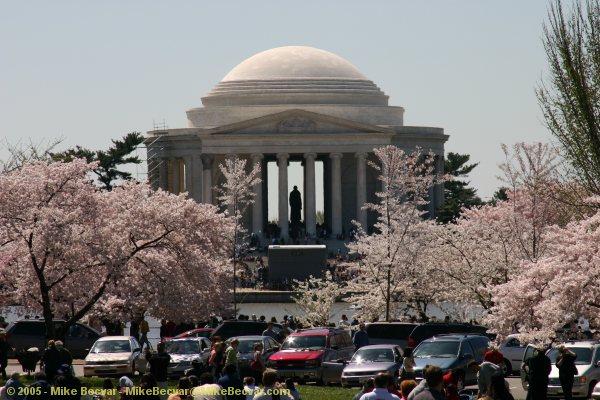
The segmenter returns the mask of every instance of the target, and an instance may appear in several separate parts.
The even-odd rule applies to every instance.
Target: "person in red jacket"
[[[462,369],[458,368],[454,368],[443,376],[443,382],[447,400],[458,400],[459,398],[458,392],[464,388],[464,383],[465,373]]]
[[[485,353],[484,357],[484,361],[488,361],[493,363],[501,367],[502,367],[504,361],[504,357],[502,353],[494,346],[490,346],[488,351]]]

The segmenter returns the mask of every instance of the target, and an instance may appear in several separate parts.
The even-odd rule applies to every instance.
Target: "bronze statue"
[[[289,196],[289,201],[291,213],[290,218],[291,226],[294,231],[300,226],[302,204],[301,193],[298,191],[297,186],[294,186],[292,191]]]

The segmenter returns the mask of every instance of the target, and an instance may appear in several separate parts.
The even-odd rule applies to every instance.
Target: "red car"
[[[173,339],[190,338],[194,338],[201,337],[210,338],[211,333],[215,330],[212,328],[199,328],[191,330],[190,330],[186,332],[179,334],[174,337],[165,337],[164,339],[165,341]]]
[[[341,382],[341,376],[343,368],[354,353],[354,349],[349,332],[343,329],[323,328],[314,328],[290,334],[282,344],[281,350],[270,356],[266,363],[266,367],[275,369],[281,378],[292,378],[302,382],[313,381],[322,384],[334,382]]]

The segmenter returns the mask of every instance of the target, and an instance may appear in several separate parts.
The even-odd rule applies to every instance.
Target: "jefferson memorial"
[[[152,186],[175,193],[186,192],[198,202],[217,203],[215,187],[224,181],[218,165],[230,154],[250,160],[248,164],[261,163],[261,182],[253,187],[256,197],[245,218],[246,225],[260,237],[268,223],[268,190],[278,190],[278,222],[282,238],[288,243],[289,234],[288,167],[290,162],[301,161],[303,170],[302,206],[306,236],[314,237],[316,233],[316,191],[323,192],[324,225],[333,238],[342,236],[352,229],[353,219],[369,230],[376,221],[376,216],[361,209],[363,203],[376,201],[375,193],[381,188],[374,170],[367,163],[375,160],[372,149],[391,144],[410,152],[417,146],[436,155],[436,169],[441,172],[443,168],[444,145],[448,138],[442,128],[404,126],[404,107],[388,105],[388,96],[347,60],[324,50],[299,45],[272,49],[254,55],[233,68],[202,100],[202,106],[187,111],[188,128],[152,130],[147,135],[149,181]],[[430,217],[443,200],[443,189],[438,186],[430,191]],[[278,175],[276,188],[268,188],[267,167],[268,162],[276,162]],[[316,187],[315,163],[322,163],[323,187]]]

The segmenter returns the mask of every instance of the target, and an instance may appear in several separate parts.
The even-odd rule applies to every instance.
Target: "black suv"
[[[437,335],[459,333],[473,333],[483,335],[485,335],[487,331],[487,327],[465,323],[436,323],[426,323],[417,325],[408,338],[408,346],[415,347],[424,340]]]
[[[405,348],[408,344],[410,335],[419,324],[415,323],[395,322],[376,322],[372,323],[367,323],[366,330],[368,334],[370,344],[393,344],[398,345],[402,348]]]
[[[268,322],[258,321],[225,320],[215,328],[215,329],[211,334],[211,341],[216,335],[224,341],[232,337],[255,335],[261,336],[267,328]],[[281,343],[288,333],[283,333],[284,328],[281,324],[273,323],[273,329],[278,337],[274,339]]]
[[[27,349],[31,347],[36,347],[41,351],[45,348],[46,340],[46,327],[43,320],[26,320],[21,320],[9,325],[6,330],[8,343],[17,350],[22,349]],[[89,350],[101,335],[101,334],[89,326],[80,323],[76,323],[67,329],[62,338],[65,346],[71,353],[74,358],[83,358],[87,355]],[[65,320],[54,320],[55,328],[58,331],[63,330]]]

